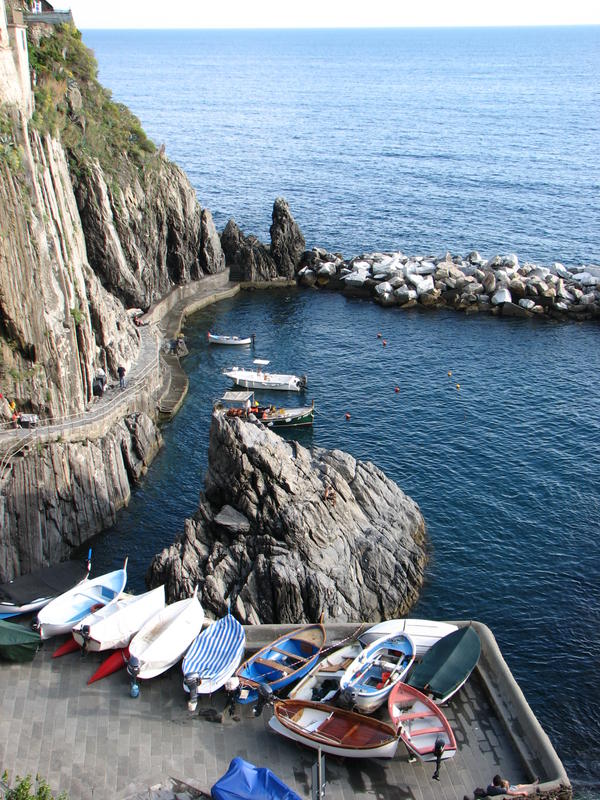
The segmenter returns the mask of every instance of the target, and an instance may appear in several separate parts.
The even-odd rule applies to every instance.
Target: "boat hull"
[[[274,709],[274,716],[270,719],[268,724],[273,731],[292,740],[329,754],[347,758],[391,758],[395,755],[398,744],[398,738],[392,726],[357,713],[345,711],[328,705],[289,700],[276,703]]]
[[[231,614],[213,623],[198,635],[188,650],[182,664],[185,692],[191,692],[189,683],[193,681],[196,694],[210,694],[220,689],[233,674],[238,667],[243,657],[245,648],[245,633],[240,623],[231,616]]]
[[[280,637],[247,660],[236,670],[236,675],[240,681],[240,689],[237,700],[242,704],[254,703],[258,698],[258,687],[262,684],[267,685],[274,692],[286,687],[308,673],[316,663],[325,641],[325,630],[321,624],[314,624],[291,632]]]
[[[41,637],[35,632],[18,624],[9,622],[0,621],[0,659],[17,663],[24,663],[32,660],[41,645]]]
[[[182,600],[167,606],[152,617],[133,638],[129,646],[130,659],[135,657],[139,664],[139,671],[136,677],[143,680],[151,679],[163,673],[181,659],[202,628],[204,612],[195,594],[193,597]]]
[[[443,704],[453,696],[464,684],[477,664],[481,650],[481,643],[478,635],[474,628],[467,626],[457,630],[437,642],[425,655],[422,660],[412,671],[406,683],[431,697],[436,704]]]
[[[456,754],[457,746],[450,724],[441,710],[434,702],[416,689],[400,682],[393,688],[388,700],[388,711],[394,727],[398,732],[407,749],[422,761],[437,761],[437,755],[435,751],[437,741],[441,740],[444,745],[441,760],[452,758]]]
[[[233,368],[230,370],[226,370],[222,373],[230,378],[237,386],[250,389],[256,389],[300,392],[305,388],[306,382],[303,378],[293,375],[257,372],[256,371]]]
[[[372,713],[385,702],[394,685],[402,680],[412,665],[415,651],[414,645],[407,633],[400,633],[393,636],[384,636],[376,640],[366,647],[356,659],[349,665],[340,682],[340,691],[348,690],[352,692],[355,707],[362,712],[368,714]]]
[[[310,407],[297,408],[299,409],[282,408],[275,411],[258,414],[258,418],[265,426],[274,428],[308,426],[312,425],[314,421],[314,408]]]
[[[88,576],[90,563],[88,558],[88,562],[68,561],[40,569],[27,575],[21,576],[0,586],[0,619],[8,618],[22,614],[38,611],[60,595],[72,588],[84,582]]]
[[[410,636],[415,646],[415,658],[420,658],[438,641],[445,636],[457,630],[457,626],[449,623],[427,620],[406,618],[402,619],[386,620],[370,628],[358,637],[365,646],[371,643],[383,635],[393,635],[404,632]]]
[[[339,691],[339,684],[347,668],[363,649],[360,643],[356,642],[340,648],[332,652],[324,659],[318,662],[311,670],[288,694],[288,699],[302,700],[325,703],[332,702]]]
[[[252,343],[252,337],[244,337],[242,338],[235,336],[220,335],[208,333],[208,339],[209,343],[218,345],[235,346],[246,346]]]
[[[116,602],[123,591],[127,580],[126,567],[93,579],[89,579],[76,586],[53,600],[40,610],[36,622],[36,626],[42,638],[47,639],[57,635],[69,633],[76,624],[91,613],[94,607],[108,606]]]

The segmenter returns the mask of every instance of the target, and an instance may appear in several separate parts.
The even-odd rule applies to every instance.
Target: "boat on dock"
[[[39,569],[31,573],[16,578],[0,585],[0,619],[4,619],[19,615],[37,611],[59,596],[88,578],[91,566],[91,549],[86,560],[71,560]]]
[[[225,393],[215,407],[225,409],[226,417],[241,417],[258,420],[267,427],[274,428],[308,426],[313,424],[315,411],[314,402],[309,406],[299,407],[283,407],[260,405],[254,398],[254,392],[231,391]]]
[[[202,628],[204,617],[204,611],[198,599],[196,589],[191,597],[180,600],[163,608],[151,617],[132,639],[129,645],[129,655],[128,672],[132,680],[132,696],[138,696],[133,689],[138,679],[149,679],[160,675],[181,659]]]
[[[207,337],[210,344],[237,346],[246,346],[254,343],[254,335],[249,337],[241,337],[234,335],[224,335],[214,334],[209,331]]]
[[[288,391],[300,392],[307,387],[307,376],[298,376],[291,374],[284,374],[267,372],[263,368],[269,365],[270,361],[262,359],[254,359],[255,369],[250,369],[238,366],[223,370],[223,374],[230,378],[237,385],[245,388],[254,389]]]
[[[127,577],[127,558],[123,568],[85,581],[52,600],[39,611],[34,626],[39,632],[43,640],[56,635],[69,633],[76,624],[95,610],[115,603],[125,588]]]
[[[427,651],[421,662],[414,667],[406,682],[410,686],[415,688],[433,699],[436,704],[445,703],[463,686],[478,662],[481,651],[481,642],[475,629],[469,625],[457,630],[442,638]]]
[[[340,682],[340,690],[357,709],[365,713],[372,713],[385,702],[394,685],[403,679],[414,662],[415,654],[414,644],[407,632],[380,637],[366,647],[347,668]]]
[[[104,607],[87,616],[73,627],[73,638],[83,650],[98,652],[126,647],[134,636],[152,616],[165,607],[164,585],[155,589],[137,596],[133,595],[124,595],[115,603]]]
[[[451,726],[440,708],[429,698],[416,689],[404,683],[396,683],[388,698],[388,711],[394,727],[410,752],[423,761],[445,760],[454,756],[457,750],[457,745]]]
[[[429,620],[404,618],[400,619],[386,620],[371,627],[359,636],[359,641],[365,645],[384,635],[391,635],[405,632],[410,636],[415,646],[415,656],[418,660],[440,639],[457,630],[457,626],[450,623]]]
[[[347,645],[337,648],[321,659],[301,681],[291,689],[288,695],[288,699],[303,700],[325,703],[332,703],[340,690],[340,682],[350,664],[359,656],[363,649],[361,643],[356,641]]]
[[[323,704],[300,700],[277,701],[274,706],[274,714],[268,723],[272,730],[290,739],[326,753],[342,757],[357,758],[392,758],[395,754],[398,744],[398,737],[393,727],[387,723],[365,715]]]
[[[186,653],[182,666],[184,689],[191,694],[187,708],[192,711],[196,708],[198,694],[211,694],[219,690],[233,674],[243,658],[246,638],[243,626],[229,613],[224,617],[211,623],[207,628],[200,632]]]
[[[39,633],[17,623],[0,620],[0,659],[13,662],[20,663],[31,661],[40,647],[42,642]]]
[[[270,644],[260,650],[243,663],[235,673],[241,683],[237,700],[244,705],[255,702],[259,695],[258,688],[261,684],[269,687],[271,691],[275,692],[289,685],[307,674],[317,662],[326,637],[325,630],[322,624],[316,623],[283,635]]]

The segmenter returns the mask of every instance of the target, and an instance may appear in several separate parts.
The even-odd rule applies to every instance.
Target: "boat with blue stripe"
[[[367,646],[353,662],[349,665],[340,681],[340,692],[351,700],[355,708],[363,713],[372,713],[386,700],[394,685],[403,679],[414,662],[415,656],[415,645],[408,633],[400,633],[396,635],[385,635],[377,639]]]
[[[213,622],[199,634],[189,648],[183,661],[182,668],[184,679],[184,689],[191,694],[187,708],[193,712],[197,706],[197,694],[210,694],[220,689],[233,674],[241,662],[244,652],[246,639],[243,627],[229,612],[225,617]]]
[[[326,635],[323,625],[319,623],[310,625],[288,632],[259,651],[240,666],[236,673],[240,683],[238,702],[246,704],[255,702],[259,697],[258,688],[261,684],[267,686],[275,693],[307,674],[317,662],[325,642]]]

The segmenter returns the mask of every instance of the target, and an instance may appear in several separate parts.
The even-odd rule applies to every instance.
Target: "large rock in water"
[[[288,278],[293,278],[300,263],[305,249],[305,239],[291,213],[288,203],[284,198],[279,197],[275,199],[272,215],[272,224],[270,229],[271,241],[271,254],[277,265],[279,275]]]
[[[315,448],[311,451],[294,442],[287,442],[262,425],[214,413],[211,425],[206,489],[194,518],[186,520],[184,534],[154,558],[147,577],[151,587],[165,582],[169,602],[189,595],[197,584],[204,609],[213,617],[225,613],[228,601],[237,617],[247,623],[294,623],[317,620],[322,612],[326,621],[377,620],[405,614],[417,599],[427,561],[425,523],[417,504],[372,463],[358,461],[344,451]]]

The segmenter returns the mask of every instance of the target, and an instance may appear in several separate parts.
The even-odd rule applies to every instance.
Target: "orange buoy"
[[[397,394],[400,390],[399,386],[396,386],[394,390]]]
[[[350,413],[346,412],[345,416],[346,420],[349,420],[351,417]]]
[[[382,343],[384,347],[387,345],[387,341],[385,340],[383,340]]]

